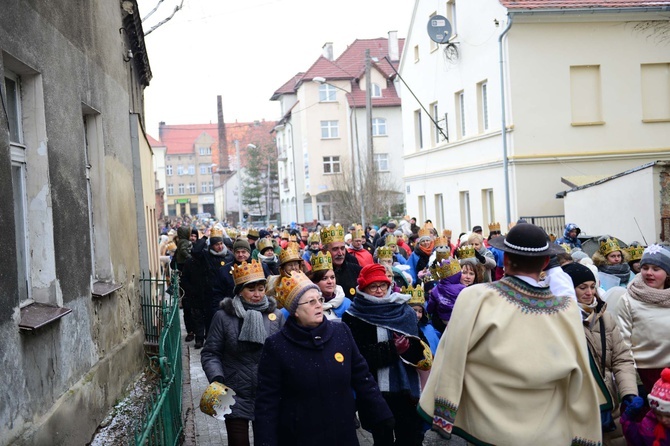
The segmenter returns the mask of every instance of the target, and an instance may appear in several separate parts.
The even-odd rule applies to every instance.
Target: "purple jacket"
[[[654,413],[650,410],[640,422],[632,420],[624,413],[621,417],[621,421],[623,432],[629,446],[653,446],[655,439],[654,430],[659,423]],[[666,438],[659,443],[660,446],[670,446],[670,429],[665,428],[665,435]]]
[[[436,311],[440,319],[446,322],[450,320],[451,314],[458,295],[466,286],[460,283],[461,273],[459,272],[452,276],[439,280],[435,287],[431,289],[426,307],[427,313],[432,314]]]

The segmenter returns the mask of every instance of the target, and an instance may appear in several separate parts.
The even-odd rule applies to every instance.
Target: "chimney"
[[[222,102],[222,96],[217,94],[217,103],[218,125],[218,137],[219,155],[218,166],[219,172],[229,172],[228,157],[228,149],[227,142],[225,125],[223,117]]]
[[[388,31],[388,53],[390,61],[399,61],[399,47],[398,40],[397,31]]]
[[[165,121],[160,121],[159,124],[159,139],[162,143],[163,139],[163,135],[164,131],[163,128],[166,124]]]
[[[324,57],[330,61],[334,61],[333,48],[333,43],[331,42],[327,42],[323,45],[322,49],[322,53],[323,57]]]

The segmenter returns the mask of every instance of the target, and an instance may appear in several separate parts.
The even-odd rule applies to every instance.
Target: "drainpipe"
[[[498,38],[499,46],[500,75],[501,99],[502,115],[501,113],[503,152],[503,166],[504,174],[505,196],[507,222],[508,228],[511,222],[510,196],[509,183],[507,144],[506,117],[505,90],[504,63],[503,54],[503,39],[512,26],[512,15],[508,13],[508,24]]]

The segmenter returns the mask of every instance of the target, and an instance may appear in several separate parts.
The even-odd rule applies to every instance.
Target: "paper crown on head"
[[[449,241],[446,237],[442,236],[440,237],[438,237],[435,241],[435,247],[450,247]]]
[[[601,255],[605,257],[611,253],[617,251],[621,251],[619,244],[617,239],[609,237],[600,240],[600,245],[598,250]]]
[[[258,239],[259,237],[259,232],[257,229],[253,228],[252,228],[250,230],[249,228],[247,235],[248,237]]]
[[[260,254],[261,252],[268,248],[273,248],[274,250],[274,245],[272,239],[267,238],[263,238],[256,242],[256,246]]]
[[[308,238],[308,242],[309,244],[316,243],[320,243],[321,241],[321,239],[318,233],[316,232],[314,232],[310,234]]]
[[[442,236],[446,238],[451,238],[452,234],[452,231],[449,229],[444,229],[442,232]]]
[[[489,232],[495,232],[493,231],[499,232],[501,231],[499,222],[492,222],[494,223],[489,223],[488,226]]]
[[[570,254],[572,250],[572,249],[570,245],[566,243],[563,243],[559,245],[564,249],[566,253]]]
[[[428,225],[426,225],[418,231],[418,234],[419,238],[424,237],[428,237],[432,236],[431,228],[428,227]]]
[[[232,273],[235,285],[243,285],[247,283],[258,281],[265,281],[265,276],[262,265],[260,262],[254,259],[249,264],[245,261],[238,265],[232,265]]]
[[[637,261],[641,259],[644,252],[644,247],[639,245],[639,243],[633,242],[628,246],[628,248],[623,249],[629,254],[630,260],[628,261],[632,262]]]
[[[289,241],[284,249],[292,249],[296,251],[300,252],[301,249],[299,244],[295,241]]]
[[[394,253],[392,249],[390,247],[386,246],[382,246],[377,249],[377,258],[380,260],[392,260],[393,258]]]
[[[234,239],[237,237],[238,233],[234,228],[228,228],[226,231],[226,232],[229,237],[230,238]],[[210,234],[212,234],[211,232]],[[221,233],[222,235],[222,232]]]
[[[457,251],[458,253],[458,258],[461,259],[471,258],[475,257],[475,248],[471,245],[466,245],[459,247]]]
[[[302,259],[300,256],[299,251],[292,246],[287,246],[287,248],[282,250],[279,255],[279,261],[281,266],[289,262],[296,261],[301,261]]]
[[[335,225],[331,225],[321,230],[321,241],[323,245],[335,242],[344,242],[344,228],[339,224]]]
[[[276,298],[281,307],[286,308],[291,314],[297,307],[297,300],[302,296],[303,292],[310,288],[318,289],[318,286],[313,283],[302,271],[292,271],[290,276],[282,276],[275,288]]]
[[[289,235],[288,231],[284,230],[281,234],[281,239],[285,239],[287,240],[289,239]]]
[[[171,242],[166,245],[167,252],[168,251],[173,251],[177,249],[177,246],[175,242]]]
[[[293,234],[289,235],[289,241],[292,242],[297,242],[298,238],[297,235]]]
[[[320,252],[316,255],[312,255],[310,262],[312,267],[312,271],[315,272],[323,270],[333,270],[332,263],[332,257],[329,251],[325,253]]]
[[[385,237],[385,246],[388,246],[397,245],[397,238],[395,235],[391,234],[390,234]]]
[[[365,237],[365,233],[362,228],[358,228],[358,226],[354,231],[352,235],[352,238],[355,239],[364,239]]]
[[[460,264],[457,260],[453,259],[444,259],[439,262],[435,262],[433,266],[430,269],[431,275],[436,279],[441,279],[449,277],[454,275],[460,272],[461,268]]]
[[[403,294],[409,294],[410,298],[407,304],[411,306],[415,305],[419,305],[423,306],[425,303],[425,296],[423,284],[420,284],[415,287],[411,285],[407,287],[402,287],[401,292]]]
[[[428,229],[429,230],[435,229],[434,228],[434,227],[432,223],[430,222],[426,222],[428,223],[425,223],[424,227]]]
[[[217,228],[212,228],[210,231],[210,238],[214,237],[223,238],[223,232],[221,229]]]

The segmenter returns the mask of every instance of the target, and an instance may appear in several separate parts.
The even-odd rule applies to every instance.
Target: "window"
[[[452,32],[452,38],[457,35],[457,25],[456,4],[456,0],[448,0],[447,3],[447,18],[451,24]]]
[[[643,122],[665,122],[670,121],[670,63],[659,63],[655,64],[641,64],[641,80],[642,118]],[[662,101],[660,98],[666,98]]]
[[[178,194],[182,195],[186,192],[185,191],[184,183],[179,183],[178,186]]]
[[[379,98],[382,97],[382,91],[381,87],[377,84],[376,83],[372,83],[371,88],[371,97],[375,98]]]
[[[434,146],[438,145],[440,141],[440,136],[441,136],[439,128],[435,123],[431,123],[433,131],[431,133],[433,147]],[[439,103],[435,102],[430,105],[430,109],[432,116],[434,122],[439,123],[438,104]]]
[[[427,218],[426,199],[425,195],[421,195],[416,198],[418,198],[419,218],[419,222],[424,222]]]
[[[586,66],[570,66],[570,73],[571,103],[571,125],[593,125],[604,124],[602,114],[601,82],[600,77],[600,67],[597,65],[590,65]]]
[[[372,132],[373,136],[386,136],[387,134],[386,119],[384,118],[373,118],[372,121]]]
[[[211,155],[211,147],[200,147],[199,150],[199,154],[204,156],[205,155]]]
[[[374,165],[375,171],[380,172],[385,172],[389,171],[389,157],[387,153],[379,154],[375,153],[374,156]]]
[[[196,192],[196,184],[194,183],[189,183],[189,193],[191,194],[195,194]]]
[[[429,44],[429,48],[430,52],[432,52],[438,49],[438,43],[433,40],[431,37]],[[437,12],[433,12],[429,17],[429,21],[432,22],[432,18],[437,15]]]
[[[191,164],[192,165],[188,165],[188,174],[190,175],[194,175],[195,173],[195,165]]]
[[[460,191],[460,200],[461,222],[461,228],[472,228],[471,222],[470,203],[469,191]]]
[[[458,137],[462,138],[466,136],[465,108],[465,103],[464,92],[460,91],[455,94],[456,110],[456,117],[458,133]]]
[[[494,206],[494,200],[493,189],[482,189],[481,193],[482,197],[482,214],[484,218],[483,223],[492,223],[496,221],[495,217]]]
[[[199,164],[199,170],[200,174],[204,175],[206,174],[210,174],[212,173],[212,169],[211,165],[207,164]]]
[[[415,141],[415,145],[417,150],[422,149],[423,147],[422,127],[421,118],[421,110],[414,110],[414,121]]]
[[[172,165],[166,165],[166,175],[168,176],[172,176],[173,172],[173,168]]]
[[[319,86],[319,102],[332,102],[337,100],[336,94],[337,90],[335,86],[325,83],[324,83]]]
[[[174,195],[174,185],[172,184],[168,184],[167,187],[167,195]]]
[[[207,182],[202,182],[201,185],[201,193],[207,193]]]
[[[489,129],[488,102],[488,96],[487,81],[482,81],[477,86],[477,94],[478,116],[478,120],[479,132],[482,133]]]
[[[415,63],[419,62],[419,46],[417,45],[415,45],[414,50],[414,59]]]
[[[331,174],[340,173],[341,169],[340,162],[340,156],[330,156],[328,157],[323,157],[323,168],[324,173],[329,173]]]
[[[184,175],[184,167],[182,165],[178,165],[177,168],[177,175]]]
[[[436,210],[435,216],[436,220],[435,223],[435,227],[440,228],[445,228],[444,219],[444,211],[443,194],[435,194],[434,198],[435,200],[435,212]]]
[[[338,121],[321,121],[321,135],[322,139],[331,139],[339,137]]]
[[[214,182],[213,181],[208,183],[208,192],[211,193],[213,192],[214,184]]]
[[[318,220],[323,222],[327,222],[331,221],[332,217],[332,206],[331,199],[329,194],[320,194],[316,196],[317,208],[317,212]]]

